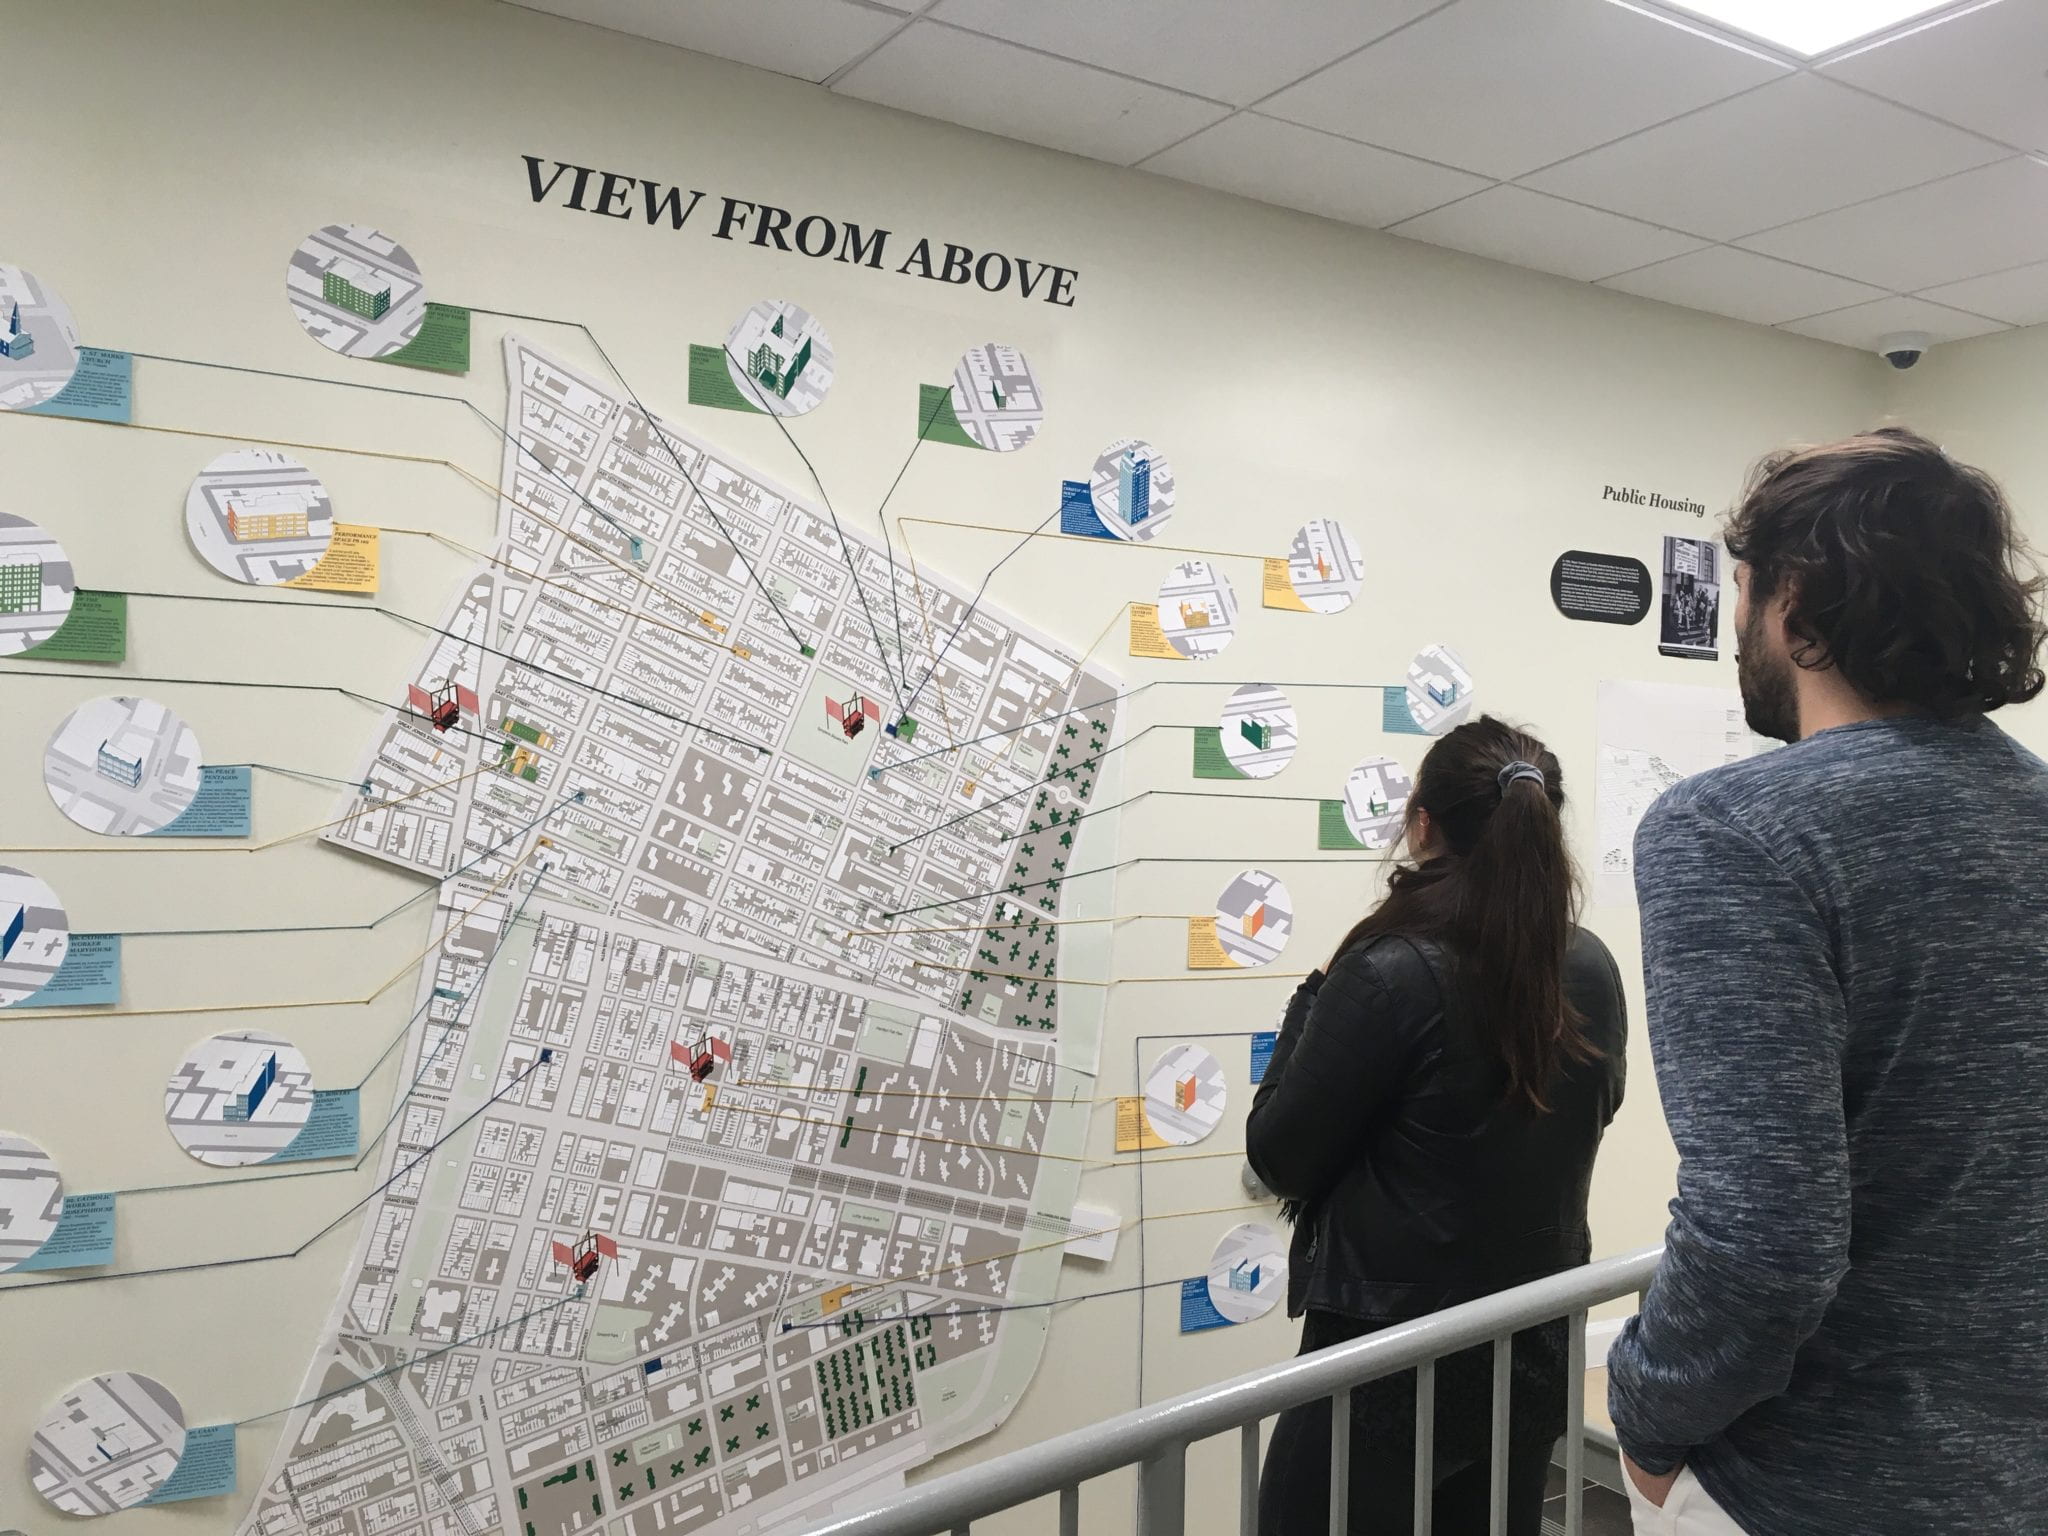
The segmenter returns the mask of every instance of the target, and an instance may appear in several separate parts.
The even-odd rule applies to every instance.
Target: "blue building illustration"
[[[0,903],[0,960],[6,960],[25,928],[25,909],[20,903]]]
[[[141,756],[130,756],[115,748],[109,740],[102,743],[97,753],[96,770],[99,775],[130,788],[139,787],[144,773],[144,764]]]
[[[1247,1259],[1241,1259],[1228,1270],[1227,1278],[1229,1290],[1248,1293],[1257,1291],[1261,1278],[1262,1266]]]
[[[1120,457],[1118,464],[1119,486],[1119,510],[1125,523],[1134,525],[1147,519],[1150,508],[1150,458],[1129,447]]]
[[[252,1119],[276,1081],[278,1070],[278,1058],[273,1050],[266,1057],[247,1089],[231,1097],[223,1111],[223,1119],[232,1122],[245,1122]]]
[[[0,358],[19,360],[30,356],[34,350],[34,336],[23,329],[19,301],[11,305],[6,325],[0,332]]]

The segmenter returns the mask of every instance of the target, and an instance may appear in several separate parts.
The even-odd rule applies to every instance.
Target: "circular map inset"
[[[1362,584],[1362,559],[1359,547],[1340,523],[1332,519],[1314,519],[1303,525],[1294,536],[1288,555],[1288,578],[1295,593],[1308,608],[1319,614],[1334,614],[1349,608]]]
[[[786,300],[763,300],[753,305],[733,326],[725,341],[727,369],[733,385],[751,406],[782,417],[804,414],[822,403],[835,379],[835,355],[828,335],[814,315]]]
[[[293,252],[286,271],[287,296],[302,328],[325,346],[352,358],[380,358],[402,349],[417,336],[426,315],[426,296],[420,269],[406,249],[380,230],[360,225],[328,225],[308,236]]]
[[[1176,483],[1170,462],[1146,441],[1123,437],[1105,448],[1094,463],[1090,479],[1090,498],[1100,521],[1110,532],[1128,540],[1143,542],[1153,539],[1172,513],[1176,499]]]
[[[24,517],[0,512],[0,656],[13,656],[52,637],[68,615],[74,598],[75,580],[70,560],[61,545],[41,527]]]
[[[166,1124],[184,1151],[210,1166],[241,1166],[263,1162],[287,1148],[307,1123],[313,1107],[312,1073],[303,1053],[282,1038],[255,1030],[215,1035],[190,1049],[166,1084],[164,1106]]]
[[[1228,578],[1204,560],[1194,559],[1176,564],[1158,588],[1158,617],[1166,640],[1179,654],[1190,659],[1205,660],[1220,653],[1234,636],[1238,607]]]
[[[0,409],[21,411],[53,399],[71,381],[80,357],[77,330],[68,306],[33,274],[16,266],[0,264]]]
[[[1157,1059],[1145,1081],[1143,1110],[1153,1132],[1162,1140],[1180,1147],[1201,1141],[1221,1122],[1226,1103],[1227,1087],[1222,1067],[1211,1053],[1190,1043],[1172,1047]]]
[[[1237,965],[1252,968],[1277,959],[1291,934],[1293,916],[1291,898],[1283,881],[1264,870],[1248,869],[1233,877],[1216,900],[1215,927],[1219,942],[1226,955]]]
[[[1413,782],[1405,771],[1395,760],[1375,756],[1358,764],[1346,779],[1343,795],[1344,820],[1351,835],[1364,849],[1381,850],[1393,846],[1403,833]]]
[[[238,449],[218,456],[195,478],[188,492],[185,513],[187,534],[199,555],[219,573],[248,584],[279,585],[308,574],[326,554],[335,528],[332,503],[324,484],[296,459],[272,449]]]
[[[991,342],[976,346],[964,354],[956,368],[950,390],[950,403],[961,429],[981,447],[1002,453],[1024,447],[1035,438],[1045,414],[1036,379],[1025,357],[1014,348]]]
[[[1245,1223],[1228,1230],[1214,1249],[1207,1273],[1208,1296],[1218,1312],[1235,1324],[1253,1320],[1270,1311],[1285,1295],[1288,1269],[1286,1244],[1272,1228],[1259,1223]]]
[[[1467,720],[1473,712],[1475,690],[1471,674],[1450,648],[1434,644],[1417,653],[1407,670],[1406,701],[1412,718],[1425,733],[1434,736],[1445,734]]]
[[[185,1414],[174,1394],[155,1380],[135,1373],[121,1372],[95,1376],[72,1387],[46,1413],[30,1441],[28,1461],[31,1481],[37,1492],[60,1511],[81,1516],[105,1515],[141,1504],[169,1479],[182,1457],[186,1440]]]
[[[1283,691],[1271,685],[1254,683],[1238,687],[1224,704],[1220,720],[1220,741],[1223,752],[1233,768],[1248,778],[1263,779],[1275,776],[1290,764],[1298,744],[1297,714]]]
[[[0,865],[0,1007],[7,1007],[31,998],[49,982],[64,961],[69,945],[68,918],[57,896],[43,881],[15,867]]]
[[[156,700],[110,695],[84,703],[62,722],[44,749],[44,782],[59,811],[87,830],[109,835],[143,835],[169,825],[191,805],[201,782],[200,746],[194,732],[174,713]]]
[[[0,1131],[0,1273],[11,1271],[33,1256],[56,1229],[63,1209],[62,1181],[54,1162],[41,1147],[21,1136]]]

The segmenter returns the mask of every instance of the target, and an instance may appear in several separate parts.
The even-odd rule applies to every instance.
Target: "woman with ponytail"
[[[1407,860],[1395,866],[1384,901],[1350,930],[1327,966],[1296,989],[1246,1127],[1249,1163],[1295,1223],[1289,1274],[1289,1315],[1302,1316],[1304,1354],[1588,1261],[1587,1199],[1595,1151],[1622,1098],[1626,1016],[1618,969],[1600,939],[1576,926],[1579,887],[1560,823],[1564,796],[1558,759],[1528,733],[1485,717],[1439,738],[1423,761],[1408,805]],[[1488,1530],[1492,1351],[1486,1346],[1438,1363],[1433,1503],[1436,1536],[1463,1536]],[[1507,1530],[1514,1536],[1539,1533],[1550,1449],[1565,1429],[1566,1326],[1562,1321],[1517,1335],[1512,1356]],[[1353,1390],[1351,1533],[1412,1530],[1415,1376],[1411,1372]],[[1261,1536],[1329,1531],[1329,1404],[1325,1401],[1281,1414],[1270,1443],[1259,1490]]]

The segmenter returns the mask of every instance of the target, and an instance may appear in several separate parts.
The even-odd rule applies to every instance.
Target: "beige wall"
[[[1894,385],[1873,358],[1335,225],[834,98],[817,89],[480,0],[51,5],[7,0],[6,237],[1,254],[57,284],[93,344],[460,393],[499,415],[498,322],[480,316],[472,375],[450,382],[335,359],[299,333],[281,294],[285,255],[315,225],[361,220],[400,235],[445,300],[586,321],[646,400],[773,477],[809,484],[770,423],[685,406],[686,355],[757,297],[788,295],[825,317],[842,360],[832,400],[794,426],[843,515],[865,522],[910,445],[916,383],[942,380],[966,343],[1000,337],[1028,350],[1050,399],[1043,439],[1019,455],[919,454],[892,511],[1018,527],[1040,521],[1107,440],[1137,433],[1172,455],[1182,487],[1172,544],[1276,554],[1308,515],[1339,515],[1370,552],[1365,597],[1334,619],[1258,611],[1256,562],[1227,562],[1249,618],[1206,689],[1148,694],[1136,722],[1210,720],[1229,680],[1394,681],[1421,644],[1446,640],[1472,664],[1488,707],[1534,724],[1561,753],[1578,795],[1579,850],[1590,851],[1595,683],[1606,677],[1730,684],[1733,667],[1659,660],[1652,620],[1635,629],[1563,623],[1548,602],[1548,566],[1567,547],[1656,556],[1659,535],[1701,525],[1600,501],[1603,483],[1630,483],[1722,507],[1760,449],[1865,424]],[[410,962],[425,942],[424,909],[372,935],[130,941],[121,1015],[91,1023],[8,1022],[0,1123],[46,1144],[76,1191],[195,1180],[158,1117],[162,1081],[184,1045],[217,1029],[280,1017],[169,1010],[357,994]],[[295,1395],[350,1252],[353,1228],[289,1261],[0,1296],[0,1448],[21,1446],[43,1404],[81,1374],[137,1368],[171,1384],[195,1424],[266,1413]],[[1071,310],[846,267],[529,204],[521,153],[560,157],[1077,267]],[[237,596],[189,551],[180,522],[186,482],[227,440],[0,417],[8,510],[35,515],[67,544],[87,585]],[[18,856],[61,890],[79,931],[354,920],[414,892],[409,879],[303,841],[260,854],[129,851]],[[1061,1308],[1037,1382],[982,1456],[1135,1404],[1167,1395],[1292,1352],[1284,1318],[1181,1341],[1171,1289]],[[416,654],[416,634],[377,617],[136,600],[128,674],[335,683],[389,697]],[[142,363],[141,422],[456,459],[489,475],[497,443],[456,407]],[[370,1173],[125,1201],[120,1266],[147,1269],[287,1247],[369,1188]],[[348,774],[374,716],[339,696],[149,684],[197,727],[209,757]],[[1042,544],[1004,567],[991,599],[1082,647],[1158,582],[1167,554]],[[1312,856],[1312,807],[1152,799],[1122,818],[1123,855]],[[324,451],[308,453],[344,518],[486,538],[493,507],[446,470]],[[1600,1163],[1593,1221],[1603,1253],[1655,1239],[1673,1169],[1637,1021],[1633,1091]],[[7,679],[0,844],[83,845],[40,789],[37,746],[67,707],[112,685],[84,668],[60,681]],[[1138,1033],[1263,1027],[1279,1013],[1286,981],[1121,986],[1112,996],[1104,1091],[1130,1085]],[[1372,694],[1301,690],[1303,750],[1272,792],[1334,796],[1353,762],[1380,749],[1414,763],[1416,741],[1381,737]],[[372,1005],[311,1007],[283,1017],[324,1084],[356,1081],[409,1010],[404,985]],[[1284,970],[1313,964],[1371,896],[1364,864],[1284,866],[1302,919]],[[424,538],[391,539],[381,603],[431,617],[466,562]],[[1122,911],[1200,911],[1228,871],[1150,864],[1122,877]],[[1150,1215],[1237,1203],[1236,1167],[1227,1161],[1147,1175]],[[1147,1278],[1197,1272],[1228,1217],[1161,1220],[1142,1234]],[[310,828],[330,812],[327,792],[267,775],[256,786],[259,838]],[[1005,545],[985,533],[917,530],[918,556],[970,582]],[[1158,731],[1132,750],[1125,786],[1188,786],[1185,734]],[[1120,929],[1120,973],[1175,972],[1183,940],[1167,923]],[[52,1528],[14,1450],[0,1449],[0,1527]],[[240,1501],[118,1516],[133,1531],[227,1531]],[[2021,379],[2044,342],[2021,338],[1931,356],[1928,384],[1979,356]],[[2016,389],[1951,434],[1992,446],[2025,439]],[[1193,1506],[1218,1530],[1235,1494],[1233,1460],[1198,1461]],[[1129,1235],[1108,1271],[1069,1265],[1070,1292],[1134,1284],[1140,1240]],[[1589,914],[1631,975],[1639,961],[1632,909]],[[1085,1196],[1136,1214],[1135,1181],[1126,1169],[1089,1175]],[[1213,1145],[1231,1145],[1248,1098],[1242,1044],[1227,1043],[1234,1114]],[[245,1496],[267,1464],[274,1423],[242,1433]],[[572,359],[591,359],[574,332],[548,330]],[[1130,661],[1131,679],[1189,672]]]

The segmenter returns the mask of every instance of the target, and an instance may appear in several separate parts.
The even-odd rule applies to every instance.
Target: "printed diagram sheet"
[[[1001,1308],[1052,1296],[1074,1205],[1099,1046],[1104,989],[1108,925],[1062,929],[1054,919],[1111,911],[1110,879],[1067,881],[1067,871],[1112,864],[1113,816],[1075,816],[1115,795],[1096,762],[1118,736],[1117,681],[922,571],[921,581],[813,508],[514,337],[505,343],[511,398],[499,560],[475,569],[362,765],[372,795],[329,839],[444,881],[383,1167],[335,1313],[243,1536],[313,1536],[374,1511],[377,1531],[637,1535],[781,1530],[999,1423],[1037,1368],[1046,1313]]]
[[[1606,681],[1599,684],[1597,715],[1597,823],[1598,851],[1593,898],[1597,904],[1633,904],[1636,898],[1633,853],[1637,827],[1655,800],[1680,780],[1707,769],[1746,758],[1778,745],[1747,730],[1739,690],[1672,684]]]

